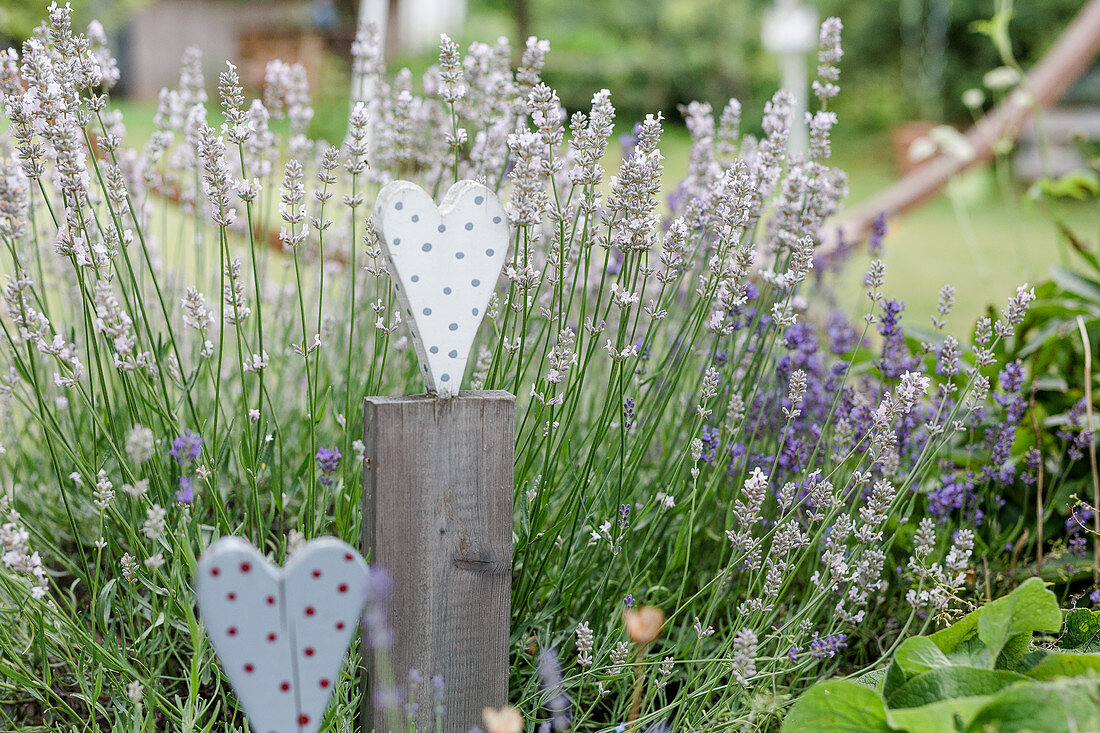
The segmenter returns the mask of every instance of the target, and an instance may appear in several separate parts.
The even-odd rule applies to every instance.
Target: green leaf
[[[1074,609],[1067,614],[1065,631],[1058,642],[1058,646],[1064,649],[1076,649],[1087,652],[1100,651],[1100,611],[1088,609]]]
[[[1012,733],[1028,731],[1041,731],[1045,733],[1075,733],[1100,730],[1100,707],[1097,703],[1100,683],[1095,680],[1079,680],[1048,683],[1031,682],[1008,687],[1000,691],[970,722],[967,733],[984,733],[991,730],[1000,733]]]
[[[887,697],[886,702],[890,709],[916,707],[953,698],[990,695],[1009,685],[1027,678],[1017,673],[1000,670],[994,670],[954,665],[934,669],[915,676]]]
[[[1065,677],[1085,677],[1092,676],[1100,678],[1100,654],[1087,654],[1067,652],[1058,652],[1049,654],[1027,672],[1027,676],[1041,680],[1049,680]]]
[[[994,661],[989,650],[976,634],[960,644],[947,656],[952,664],[990,669],[995,667]]]
[[[813,686],[799,698],[783,721],[782,730],[786,733],[887,733],[891,731],[881,697],[874,689],[850,680],[832,680]]]
[[[990,695],[984,695],[943,700],[926,705],[910,708],[890,709],[887,713],[888,722],[896,729],[917,733],[926,733],[930,731],[950,731],[963,730],[974,717],[994,698]]]
[[[1050,268],[1051,279],[1066,291],[1091,302],[1100,302],[1100,283],[1069,270],[1055,266]]]
[[[1088,169],[1080,169],[1066,174],[1056,179],[1047,178],[1041,179],[1035,184],[1039,193],[1054,198],[1072,198],[1078,200],[1085,200],[1100,194],[1100,177],[1095,171]]]
[[[968,614],[950,626],[932,634],[928,638],[932,640],[940,650],[949,656],[962,644],[976,634],[978,619],[981,609]]]
[[[1005,668],[1011,671],[1027,674],[1029,670],[1036,666],[1043,659],[1050,654],[1050,651],[1043,649],[1035,649],[1023,654],[1016,663]]]
[[[1059,632],[1062,627],[1062,615],[1056,598],[1039,578],[1030,578],[1008,595],[986,605],[978,611],[978,637],[990,649],[991,657],[997,660],[1002,649],[1015,634],[1025,634],[1029,637],[1036,630]],[[1026,651],[1026,643],[1022,646]]]
[[[951,661],[947,657],[931,639],[917,636],[907,639],[898,647],[895,653],[895,659],[907,678],[936,668],[950,665]]]
[[[905,684],[907,677],[895,658],[888,665],[881,689],[882,696],[884,700],[888,699],[893,693]]]
[[[868,672],[857,678],[851,680],[857,683],[877,690],[880,689],[886,675],[886,669],[876,669]]]

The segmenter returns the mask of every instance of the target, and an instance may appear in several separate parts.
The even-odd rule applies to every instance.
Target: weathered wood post
[[[507,703],[511,579],[515,398],[505,391],[458,391],[476,334],[488,307],[506,257],[510,237],[505,212],[492,190],[471,180],[454,183],[438,208],[429,194],[411,182],[396,181],[386,186],[375,201],[375,225],[429,395],[365,398],[363,551],[392,575],[391,619],[396,641],[388,655],[395,684],[406,683],[410,670],[418,670],[423,682],[413,719],[417,730],[437,730],[430,680],[440,676],[444,684],[444,732],[464,733],[481,722],[481,709]],[[364,697],[364,730],[388,731],[385,712],[368,689]],[[378,661],[365,646],[369,689]]]
[[[444,731],[463,733],[479,722],[484,705],[502,706],[507,701],[512,542],[514,396],[504,391],[467,391],[447,400],[429,396],[367,397],[365,407],[365,442],[363,548],[372,552],[370,560],[388,569],[393,579],[391,616],[396,638],[390,657],[395,680],[404,683],[411,668],[421,672],[427,689],[431,676],[441,675],[445,685]],[[421,700],[416,717],[417,730],[436,730],[430,697]],[[371,721],[376,731],[386,731],[385,718],[366,694],[364,721]]]

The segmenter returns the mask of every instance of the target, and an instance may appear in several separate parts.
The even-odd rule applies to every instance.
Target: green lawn
[[[938,291],[947,282],[957,287],[956,306],[949,331],[965,333],[990,302],[1001,306],[1017,285],[1027,282],[1033,284],[1046,277],[1050,265],[1072,263],[1067,245],[1043,211],[1026,198],[1024,188],[999,175],[991,166],[969,172],[953,182],[940,196],[890,222],[884,253],[889,294],[906,300],[908,320],[926,325],[928,316],[935,311]],[[890,149],[883,139],[869,139],[837,141],[837,163],[849,171],[851,178],[850,206],[865,201],[897,177],[893,161],[881,152]],[[1088,242],[1095,244],[1100,234],[1100,218],[1096,203],[1069,205],[1060,210],[1067,223]],[[854,258],[850,269],[861,270],[868,259],[861,253]],[[855,288],[862,272],[846,273]]]

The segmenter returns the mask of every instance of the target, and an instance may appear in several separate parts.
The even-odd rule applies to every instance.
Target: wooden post
[[[411,668],[423,675],[423,692],[415,719],[417,730],[436,730],[431,701],[431,678],[437,674],[444,679],[446,712],[442,731],[464,733],[481,722],[481,711],[486,705],[501,706],[507,702],[512,545],[515,397],[506,391],[465,391],[445,400],[430,395],[365,398],[363,550],[372,563],[384,567],[394,578],[390,615],[396,638],[390,657],[395,682],[403,685]],[[384,714],[374,707],[369,689],[364,696],[364,730],[387,731]],[[363,659],[368,666],[367,685],[373,686],[374,658],[364,646]]]

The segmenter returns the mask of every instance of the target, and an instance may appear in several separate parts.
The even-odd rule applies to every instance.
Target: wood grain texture
[[[446,686],[444,732],[464,733],[481,722],[481,709],[487,705],[500,706],[506,703],[511,584],[515,398],[505,391],[463,391],[450,400],[427,395],[365,398],[363,552],[393,575],[393,595],[390,614],[397,640],[390,656],[395,681],[405,683],[409,669],[419,670],[425,682],[416,721],[417,730],[435,730],[429,680],[441,674]],[[384,715],[373,707],[372,694],[364,694],[364,730],[386,731]],[[368,649],[362,649],[370,686],[374,661]]]

